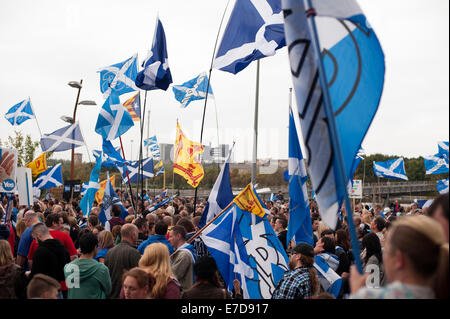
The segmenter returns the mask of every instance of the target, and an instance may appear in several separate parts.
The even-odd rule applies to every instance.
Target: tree
[[[22,133],[18,131],[14,131],[15,136],[9,136],[7,141],[6,147],[16,149],[18,153],[18,167],[22,167],[32,161],[33,161],[36,149],[40,145],[38,141],[33,142],[30,135],[24,137]]]

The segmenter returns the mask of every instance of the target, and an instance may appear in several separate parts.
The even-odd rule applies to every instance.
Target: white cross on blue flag
[[[59,152],[64,151],[82,146],[85,144],[78,122],[70,125],[62,128],[53,132],[49,134],[44,134],[40,141],[41,147],[44,152]]]
[[[437,183],[437,189],[440,194],[444,194],[449,192],[449,178],[442,180],[438,180]]]
[[[96,72],[100,73],[100,89],[105,99],[111,94],[113,93],[118,96],[126,93],[135,91],[140,90],[135,86],[135,81],[137,74],[137,53],[130,58],[122,62],[109,66],[103,68]]]
[[[122,212],[119,217],[124,218],[129,215],[127,211],[118,197],[113,188],[109,178],[109,172],[107,175],[107,183],[104,195],[101,206],[101,211],[99,215],[99,221],[104,225],[106,230],[111,231],[108,221],[112,218],[112,214],[111,210],[113,205],[116,205],[120,207]]]
[[[116,94],[111,94],[106,100],[101,109],[96,124],[95,131],[103,137],[103,139],[110,141],[115,139],[127,132],[130,128],[134,126],[134,123],[130,114],[120,102],[119,98]]]
[[[182,107],[186,108],[192,101],[198,100],[202,100],[206,98],[207,90],[208,94],[212,96],[213,94],[211,86],[208,87],[208,75],[204,72],[195,78],[180,85],[174,85],[172,88],[175,95],[175,99],[180,102]]]
[[[449,173],[449,160],[445,158],[439,156],[439,154],[437,154],[433,156],[424,157],[424,161],[426,172],[427,175]]]
[[[374,173],[377,177],[384,178],[391,178],[395,179],[408,180],[405,170],[404,158],[397,158],[399,159],[394,159],[383,162],[373,162]]]
[[[42,173],[38,177],[33,185],[34,188],[43,189],[49,189],[57,187],[62,185],[63,180],[62,179],[62,174],[61,165],[60,163],[55,166],[51,167]]]
[[[17,126],[29,119],[34,119],[35,117],[31,104],[30,98],[29,98],[20,102],[9,109],[5,116],[6,120],[8,120],[13,126]]]

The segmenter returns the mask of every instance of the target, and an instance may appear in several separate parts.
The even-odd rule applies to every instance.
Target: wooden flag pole
[[[128,171],[127,169],[126,173],[128,181],[129,188],[130,192],[130,196],[133,208],[135,211],[136,214],[136,207],[134,202],[134,198],[133,197],[131,184]],[[126,160],[124,150],[122,140],[120,135],[119,137],[120,143],[123,156],[124,160]]]

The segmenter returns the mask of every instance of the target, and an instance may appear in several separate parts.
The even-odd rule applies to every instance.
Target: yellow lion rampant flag
[[[31,169],[32,171],[32,176],[35,177],[36,177],[48,169],[46,161],[46,153],[43,153],[34,160],[28,164],[27,163],[26,167]]]
[[[246,188],[237,195],[233,201],[239,208],[245,211],[250,212],[262,218],[266,215],[265,211],[262,205],[251,184],[248,184]]]
[[[95,195],[95,199],[99,205],[102,203],[103,198],[107,183],[107,179],[99,183],[100,187],[100,188]],[[113,189],[115,186],[115,175],[113,175],[110,179]]]
[[[203,153],[204,149],[200,143],[196,143],[188,139],[183,132],[178,122],[177,123],[177,132],[176,139],[174,147],[175,152],[174,155],[174,172],[180,175],[186,179],[188,184],[195,188],[199,185],[204,176],[204,171],[202,165],[200,161],[199,155]]]

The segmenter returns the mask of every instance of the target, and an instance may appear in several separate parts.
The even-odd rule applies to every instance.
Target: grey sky
[[[63,115],[72,116],[77,91],[66,84],[70,81],[83,79],[84,83],[80,99],[91,99],[97,101],[98,107],[80,106],[77,116],[90,151],[100,148],[101,138],[94,130],[98,112],[104,101],[100,91],[98,69],[124,60],[138,52],[140,63],[145,58],[152,42],[157,10],[165,28],[168,44],[169,63],[175,84],[180,84],[208,70],[219,22],[227,1],[223,0],[110,1],[102,0],[60,1],[0,0],[0,60],[2,64],[0,75],[0,139],[5,140],[12,132],[12,126],[4,119],[4,115],[11,106],[30,96],[43,133],[48,133],[67,125],[58,118]],[[381,153],[403,156],[424,156],[437,153],[437,141],[449,141],[449,21],[447,0],[358,0],[379,38],[386,56],[386,83],[379,110],[363,144],[368,154]],[[212,76],[212,84],[219,116],[220,143],[237,141],[235,160],[251,159],[256,63],[235,76],[215,69]],[[286,48],[282,48],[275,56],[261,61],[260,123],[259,158],[288,158],[288,90],[291,85]],[[192,102],[187,109],[181,109],[170,88],[166,91],[152,91],[148,93],[147,109],[151,110],[150,135],[156,134],[161,143],[174,143],[177,117],[189,138],[199,141],[203,102]],[[204,144],[217,144],[215,106],[212,99],[207,108]],[[133,140],[133,158],[137,156],[138,125],[122,136],[128,158]],[[18,128],[38,141],[39,133],[35,121],[27,121]],[[55,154],[56,158],[69,159],[70,151]],[[84,153],[84,160],[88,160],[86,148],[78,150]]]

